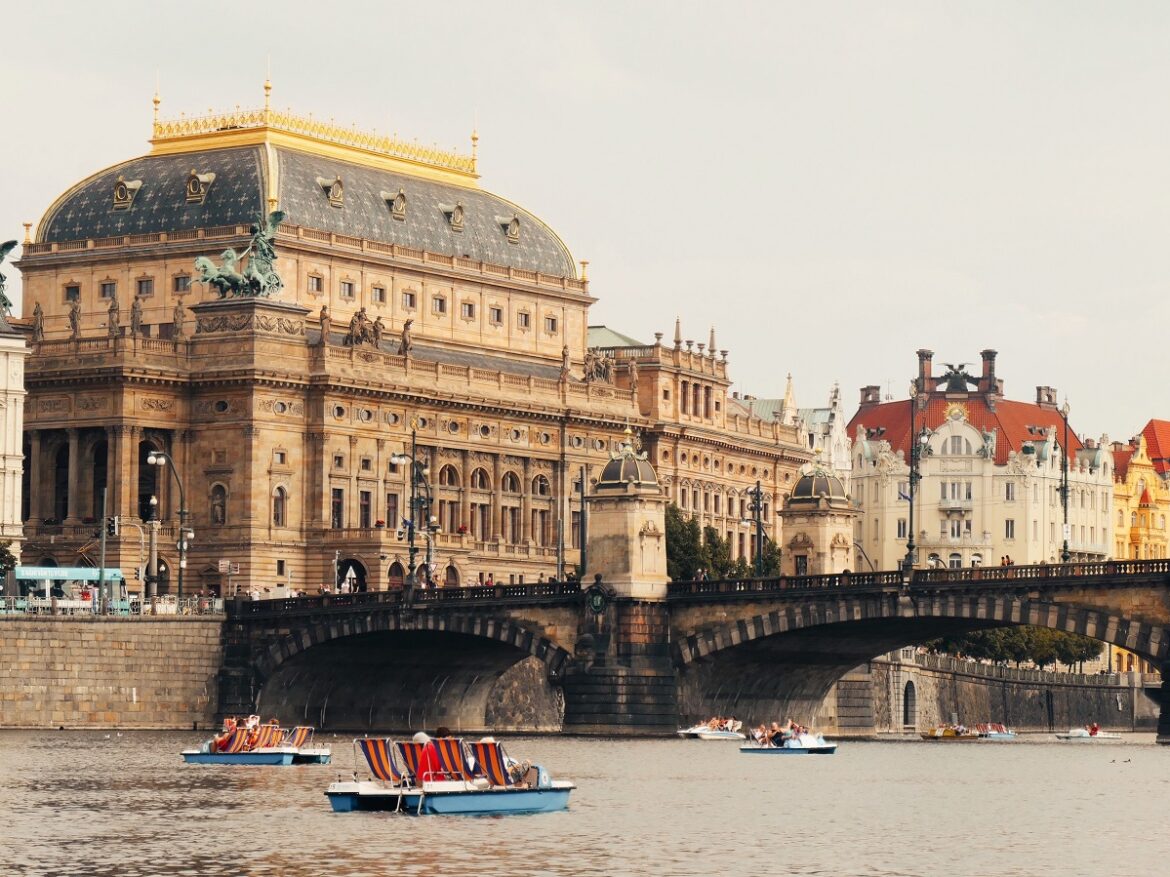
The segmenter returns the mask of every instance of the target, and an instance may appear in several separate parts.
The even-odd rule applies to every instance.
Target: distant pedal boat
[[[325,793],[334,812],[391,811],[414,815],[496,815],[552,812],[566,809],[571,791],[576,788],[572,782],[552,780],[545,769],[534,765],[529,769],[529,783],[517,784],[510,775],[502,745],[493,741],[470,743],[476,766],[473,771],[469,765],[463,741],[456,738],[441,738],[433,741],[438,753],[442,778],[419,780],[417,775],[424,743],[396,742],[380,738],[360,738],[353,741],[373,779],[346,781],[331,782]]]
[[[836,743],[827,742],[821,734],[804,733],[783,741],[782,745],[776,746],[770,744],[762,745],[753,741],[739,748],[741,753],[781,755],[830,755],[835,754],[837,747]]]
[[[265,725],[259,727],[259,737],[252,746],[248,746],[249,728],[236,728],[220,746],[213,746],[214,740],[205,741],[200,748],[181,751],[184,762],[192,764],[255,765],[288,765],[300,763],[329,763],[332,754],[328,748],[312,747],[313,728],[297,727],[287,732],[275,725]]]
[[[1056,737],[1061,740],[1077,742],[1115,742],[1121,740],[1122,736],[1116,733],[1101,731],[1094,733],[1085,728],[1073,728],[1067,732],[1061,733],[1057,733]]]

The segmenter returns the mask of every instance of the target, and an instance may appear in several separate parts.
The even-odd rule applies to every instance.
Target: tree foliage
[[[687,515],[675,505],[667,506],[665,519],[667,563],[668,574],[673,581],[692,580],[700,569],[711,579],[730,578],[744,578],[756,575],[754,558],[741,557],[733,561],[731,541],[721,537],[714,527],[701,528],[697,520]],[[780,550],[772,540],[765,539],[763,554],[763,575],[767,577],[780,575]]]
[[[958,637],[946,637],[928,642],[925,647],[935,652],[1002,663],[1012,662],[1018,666],[1027,660],[1042,668],[1051,665],[1063,664],[1071,668],[1085,661],[1092,660],[1100,655],[1103,645],[1100,641],[1080,635],[1046,628],[1029,626],[1015,626],[975,631]]]
[[[10,571],[17,566],[18,560],[11,550],[11,540],[0,541],[0,578],[3,578]]]

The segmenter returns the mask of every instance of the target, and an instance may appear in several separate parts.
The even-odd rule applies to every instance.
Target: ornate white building
[[[1101,560],[1111,552],[1113,509],[1112,457],[1107,439],[1081,441],[1058,409],[1056,389],[1038,386],[1035,403],[1004,400],[1003,382],[995,377],[995,350],[984,350],[982,375],[972,377],[959,363],[940,377],[932,376],[932,351],[920,350],[917,399],[882,403],[878,386],[863,387],[860,407],[848,427],[854,436],[852,496],[860,511],[855,530],[858,569],[894,569],[906,555],[909,530],[909,449],[916,434],[923,449],[915,498],[914,525],[919,567],[998,565],[1007,556],[1017,565],[1060,562],[1064,535],[1064,512],[1061,500],[1062,453],[1068,457],[1068,539],[1072,560]]]
[[[29,353],[24,337],[12,329],[4,318],[0,316],[0,419],[0,540],[12,542],[11,552],[19,558],[23,533],[21,506],[23,462],[22,443],[24,412],[25,382],[24,377],[25,361]]]

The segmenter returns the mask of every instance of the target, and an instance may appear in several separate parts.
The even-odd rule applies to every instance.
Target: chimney
[[[1056,388],[1044,386],[1036,386],[1036,404],[1041,407],[1051,408],[1055,409],[1057,406],[1057,392]]]
[[[860,396],[860,405],[863,407],[880,403],[880,387],[876,385],[861,387]]]
[[[980,352],[983,364],[982,377],[980,388],[982,392],[994,392],[996,387],[995,368],[995,360],[997,355],[997,351],[990,349],[986,349]]]
[[[927,393],[934,388],[929,384],[932,377],[932,364],[933,351],[925,349],[920,349],[917,351],[918,361],[918,381],[917,385],[920,393]]]

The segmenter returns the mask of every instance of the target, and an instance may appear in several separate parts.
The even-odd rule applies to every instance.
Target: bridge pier
[[[1161,673],[1162,679],[1160,705],[1156,742],[1163,745],[1170,745],[1170,662],[1164,662],[1161,666]]]
[[[574,733],[632,736],[674,734],[677,728],[679,710],[677,676],[669,651],[669,607],[663,602],[616,598],[601,611],[586,609],[578,635],[576,658],[562,679],[565,702],[564,731]]]

